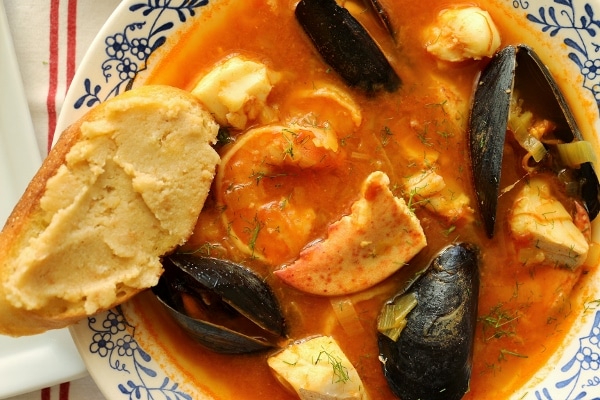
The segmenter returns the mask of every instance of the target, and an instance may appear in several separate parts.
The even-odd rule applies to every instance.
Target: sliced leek
[[[533,114],[528,111],[521,113],[511,112],[508,123],[508,127],[513,133],[515,138],[522,147],[529,152],[536,162],[540,162],[547,152],[542,142],[529,131],[533,124]]]
[[[385,304],[378,319],[377,326],[379,332],[395,341],[399,338],[401,332],[407,323],[406,317],[417,304],[417,296],[413,293],[408,293],[398,298],[393,302]]]
[[[359,316],[350,297],[343,297],[341,298],[332,298],[330,301],[332,307],[335,315],[338,321],[346,333],[351,336],[359,335],[365,333]]]
[[[581,140],[583,141],[575,141],[568,143],[557,144],[557,150],[562,161],[567,167],[575,168],[584,163],[589,162],[596,163],[596,157],[594,151],[590,142]]]

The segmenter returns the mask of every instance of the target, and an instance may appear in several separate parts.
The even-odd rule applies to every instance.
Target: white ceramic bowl
[[[124,0],[95,39],[73,81],[59,119],[57,133],[95,105],[126,90],[128,83],[138,74],[152,69],[154,64],[169,47],[169,38],[176,38],[179,31],[187,27],[217,0],[176,1],[164,2]],[[144,336],[143,347],[138,340],[144,329],[144,322],[139,309],[126,305],[90,318],[72,327],[71,332],[91,375],[108,399],[135,398],[145,399],[156,398],[195,399],[201,396],[202,390],[190,386],[183,375],[175,374],[176,368],[169,365],[168,358],[160,355],[160,345],[151,341],[160,339]],[[600,102],[600,42],[596,36],[600,31],[600,1],[544,0],[512,0],[503,5],[513,19],[561,50],[553,55],[573,76],[572,82],[580,82],[573,90],[592,107],[591,114],[597,115]],[[600,397],[600,300],[600,287],[594,289],[583,310],[575,310],[580,316],[561,348],[527,386],[512,397],[516,399],[565,399],[592,400]],[[598,127],[597,119],[592,125]]]

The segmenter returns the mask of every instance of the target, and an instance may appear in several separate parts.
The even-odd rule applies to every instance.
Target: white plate
[[[4,225],[6,219],[40,165],[41,161],[16,59],[3,3],[0,2],[0,190],[0,225]],[[86,372],[85,366],[66,328],[31,337],[15,338],[0,336],[0,375],[2,382],[0,386],[0,398],[9,397],[74,379],[83,376]]]
[[[207,1],[172,1],[166,5],[162,2],[142,2],[138,0],[124,0],[106,24],[92,45],[72,84],[59,120],[58,132],[93,106],[123,91],[136,71],[153,68],[152,63],[148,64],[148,54],[165,48],[152,49],[152,45],[176,34],[201,15]],[[117,399],[125,397],[194,399],[198,398],[197,388],[189,388],[183,376],[174,374],[167,357],[156,360],[155,354],[160,344],[143,335],[143,318],[128,304],[88,319],[72,327],[71,332],[92,376],[108,399]],[[579,82],[574,90],[587,100],[587,106],[598,116],[596,99],[600,100],[600,68],[596,35],[600,30],[593,18],[600,14],[600,4],[597,0],[576,2],[563,0],[506,0],[504,6],[518,24],[527,25],[537,40],[552,42],[561,51],[554,54],[574,77],[573,82]],[[597,303],[590,300],[600,298],[599,290],[594,290],[584,310],[574,310],[580,317],[561,350],[522,392],[514,395],[514,399],[596,399],[600,391],[600,310]],[[140,52],[144,45],[150,46],[147,53]],[[154,63],[161,57],[161,53],[150,59]]]

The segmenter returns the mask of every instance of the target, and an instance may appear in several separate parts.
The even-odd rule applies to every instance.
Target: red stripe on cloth
[[[74,75],[76,66],[77,22],[77,0],[69,0],[68,4],[67,47],[66,89],[68,90]]]
[[[69,398],[69,392],[70,384],[71,383],[68,382],[60,384],[59,391],[59,400],[68,400]]]
[[[50,388],[45,388],[41,390],[41,400],[50,400],[51,398],[51,393]]]
[[[49,44],[49,79],[46,103],[48,118],[48,137],[47,148],[49,152],[51,146],[57,121],[56,104],[56,94],[58,83],[58,72],[59,28],[59,6],[60,0],[51,0],[50,5],[50,21]]]

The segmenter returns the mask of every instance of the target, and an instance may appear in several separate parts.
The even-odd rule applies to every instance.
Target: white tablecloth
[[[33,121],[40,154],[45,157],[54,132],[57,118],[65,95],[74,73],[93,38],[118,4],[119,0],[4,0],[5,7],[30,110]],[[15,397],[10,400],[99,400],[104,398],[91,378],[87,377]]]

